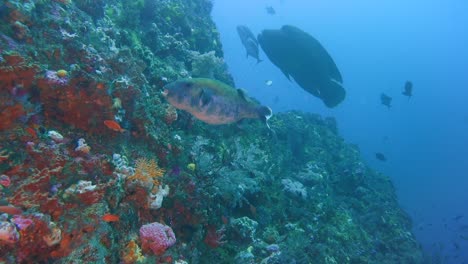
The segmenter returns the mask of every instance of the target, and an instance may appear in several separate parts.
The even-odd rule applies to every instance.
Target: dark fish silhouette
[[[237,27],[237,31],[242,43],[244,46],[246,50],[246,56],[248,57],[249,55],[254,58],[257,59],[257,63],[263,61],[259,59],[259,53],[258,42],[255,36],[250,29],[246,26],[242,25],[238,25]]]
[[[404,96],[408,96],[409,99],[412,95],[412,93],[413,85],[411,81],[408,81],[405,83],[404,90],[402,93]]]
[[[458,215],[454,217],[453,220],[456,221],[457,221],[464,217],[464,215]]]
[[[253,99],[247,96],[242,90],[236,89],[224,83],[215,80],[202,78],[193,78],[191,79],[183,79],[167,84],[164,88],[163,95],[170,104],[177,108],[188,112],[198,119],[209,124],[227,124],[239,121],[243,119],[261,119],[265,124],[272,114],[270,107],[263,106]]]
[[[382,93],[380,98],[381,100],[381,104],[382,104],[388,107],[389,109],[391,106],[392,97],[389,96],[384,93]]]
[[[379,152],[375,153],[376,160],[377,159],[381,161],[385,161],[387,160],[384,154],[383,154]]]
[[[258,41],[263,50],[267,55],[271,62],[279,68],[289,80],[292,76],[297,84],[305,90],[323,101],[327,107],[334,107],[343,101],[346,93],[342,85],[342,77],[334,61],[322,45],[317,40],[307,33],[294,26],[286,25],[278,30],[263,30],[258,37]]]
[[[267,14],[271,15],[275,15],[276,13],[275,9],[271,6],[267,6],[266,9]]]

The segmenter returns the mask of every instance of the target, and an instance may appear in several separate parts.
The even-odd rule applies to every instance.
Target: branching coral
[[[153,192],[157,192],[158,187],[160,184],[160,178],[165,174],[165,170],[158,166],[155,160],[144,158],[140,158],[136,160],[135,173],[131,176],[127,178],[127,181],[135,181],[139,182],[144,186],[148,188]]]

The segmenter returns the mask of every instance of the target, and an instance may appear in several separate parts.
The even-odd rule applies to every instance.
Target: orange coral
[[[135,263],[138,261],[141,261],[145,259],[141,253],[141,250],[138,245],[134,240],[130,240],[130,241],[126,246],[124,250],[122,258],[124,263],[126,264]]]
[[[127,178],[128,181],[137,181],[141,182],[146,186],[151,186],[153,193],[157,192],[158,187],[160,184],[160,179],[164,174],[166,170],[159,168],[155,160],[144,158],[140,158],[136,160],[136,166],[134,175]]]

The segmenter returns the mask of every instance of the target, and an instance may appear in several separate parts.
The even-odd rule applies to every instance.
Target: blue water
[[[460,234],[468,235],[468,230],[461,231],[459,226],[468,224],[468,59],[468,2],[459,0],[415,0],[411,1],[395,0],[374,1],[368,0],[345,1],[329,0],[274,0],[268,1],[236,0],[215,0],[213,16],[221,35],[226,61],[238,87],[248,90],[249,94],[272,108],[274,112],[296,109],[336,117],[341,134],[347,142],[359,145],[363,157],[371,167],[390,176],[395,184],[400,203],[414,221],[414,232],[428,256],[440,256],[443,263],[468,263],[468,241],[461,239]],[[245,59],[245,51],[236,32],[237,24],[246,24],[256,35],[263,29],[278,29],[285,24],[297,26],[317,38],[333,57],[343,76],[347,96],[344,102],[334,109],[327,109],[321,101],[303,90],[296,84],[287,80],[280,70],[275,67],[262,51],[260,57],[265,61],[257,65],[254,58]],[[414,96],[410,99],[401,95],[406,80],[411,80],[414,85]],[[390,110],[380,104],[379,96],[383,92],[393,97],[393,106]],[[374,152],[383,152],[389,160],[384,163],[375,159]],[[268,15],[264,7],[272,5],[277,15]],[[265,86],[265,80],[273,80],[273,86]],[[457,221],[452,219],[458,215],[464,215]]]

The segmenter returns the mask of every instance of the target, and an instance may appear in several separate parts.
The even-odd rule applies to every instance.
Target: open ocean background
[[[374,1],[366,0],[349,1],[323,0],[319,1],[291,0],[260,1],[244,0],[233,1],[215,0],[213,16],[221,35],[226,61],[238,87],[245,89],[254,97],[278,112],[295,109],[335,117],[341,134],[347,141],[358,145],[365,160],[374,168],[390,176],[396,187],[401,206],[413,217],[414,232],[427,254],[446,263],[468,263],[468,218],[468,25],[468,2],[460,0],[415,0],[411,1],[395,0]],[[278,29],[285,24],[297,26],[318,39],[331,55],[342,73],[347,96],[344,102],[334,109],[327,109],[322,102],[286,78],[268,59],[262,51],[259,57],[264,61],[257,65],[255,59],[245,57],[245,50],[236,31],[238,24],[247,25],[256,35],[264,29]],[[401,94],[404,84],[408,79],[414,83],[413,97],[409,99]],[[382,91],[393,97],[392,108],[388,109],[379,103]],[[383,152],[388,159],[385,163],[375,159],[375,152]],[[266,13],[266,6],[272,6],[276,11],[275,16]],[[274,81],[272,86],[265,85],[266,80]]]

